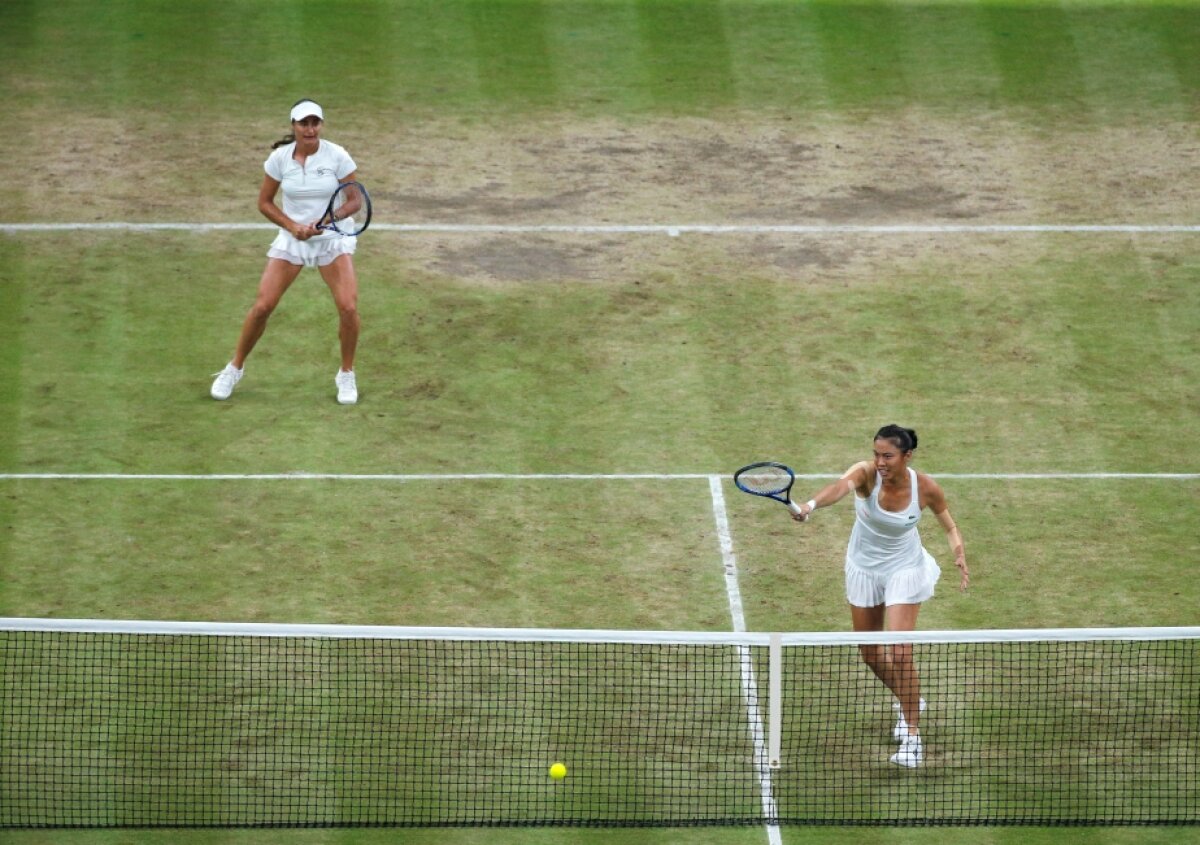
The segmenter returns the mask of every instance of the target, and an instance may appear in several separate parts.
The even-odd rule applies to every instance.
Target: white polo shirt
[[[322,139],[316,152],[308,157],[303,165],[293,159],[296,143],[288,144],[275,149],[263,164],[267,175],[281,183],[283,196],[282,211],[291,219],[300,223],[316,223],[323,214],[340,181],[357,169],[354,161],[343,147]]]

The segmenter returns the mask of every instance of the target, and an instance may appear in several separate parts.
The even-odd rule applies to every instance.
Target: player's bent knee
[[[250,316],[255,320],[261,322],[265,322],[271,315],[275,309],[277,303],[268,301],[258,301],[251,307]]]

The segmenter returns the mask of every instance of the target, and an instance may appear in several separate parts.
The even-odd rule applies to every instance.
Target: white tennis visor
[[[299,121],[310,115],[315,116],[323,121],[323,113],[321,107],[313,101],[306,100],[299,103],[292,108],[290,116],[293,122]]]

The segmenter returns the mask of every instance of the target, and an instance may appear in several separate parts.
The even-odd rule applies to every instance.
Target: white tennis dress
[[[264,170],[270,177],[280,182],[283,196],[282,210],[290,219],[303,223],[315,223],[320,219],[340,180],[356,170],[356,164],[343,147],[322,139],[316,152],[302,164],[294,159],[295,143],[282,146],[273,151],[264,163]],[[306,241],[299,241],[284,229],[280,229],[268,252],[268,256],[307,266],[324,266],[343,254],[353,254],[357,244],[356,238],[344,236],[336,232],[324,231]]]
[[[920,603],[932,597],[941,571],[936,562],[922,544],[917,526],[921,518],[917,474],[910,467],[911,500],[904,512],[894,513],[883,509],[878,502],[883,481],[877,471],[873,489],[867,498],[855,497],[856,518],[850,537],[845,560],[846,595],[850,604],[860,607]]]

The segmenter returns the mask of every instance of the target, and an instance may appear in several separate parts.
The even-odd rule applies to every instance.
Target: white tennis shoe
[[[893,737],[896,742],[902,742],[904,738],[908,736],[908,726],[898,701],[893,703],[893,708],[899,715],[893,731]],[[919,708],[921,713],[924,713],[927,708],[927,702],[923,697],[919,699]]]
[[[922,764],[923,756],[923,750],[920,735],[906,735],[896,753],[890,757],[890,762],[896,765],[907,768],[917,768]]]
[[[358,393],[354,371],[345,371],[339,370],[335,378],[335,383],[337,387],[337,403],[344,405],[352,405],[357,403],[358,399]]]
[[[210,391],[212,398],[223,401],[230,397],[234,388],[243,376],[244,369],[235,368],[232,363],[228,363],[223,370],[215,374],[215,378]]]

